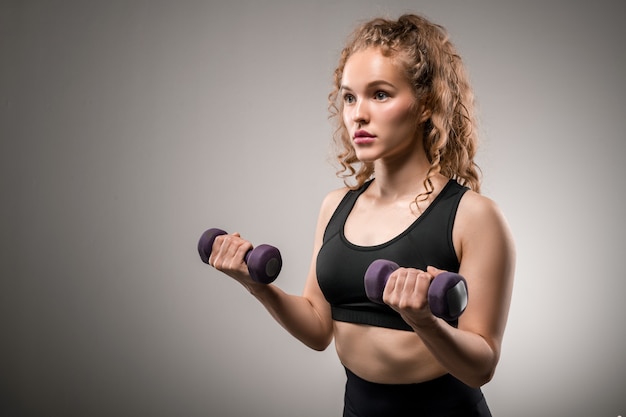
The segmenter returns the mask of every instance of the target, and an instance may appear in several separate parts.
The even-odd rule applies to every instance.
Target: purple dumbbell
[[[448,321],[452,321],[458,318],[466,308],[468,300],[468,295],[466,281],[461,275],[450,272],[443,272],[433,279],[428,290],[428,300],[431,311],[434,315]],[[364,280],[365,290],[368,297],[371,301],[382,304],[382,299],[384,288],[391,273],[400,267],[392,261],[382,259],[378,259],[371,263],[365,273]]]
[[[262,244],[248,251],[245,255],[244,259],[246,263],[251,277],[254,281],[259,283],[268,284],[274,281],[278,275],[282,267],[282,259],[278,249],[270,245]],[[211,254],[214,241],[217,236],[227,234],[223,229],[212,228],[205,231],[201,236],[198,243],[198,250],[200,257],[204,263],[209,263],[209,258]]]

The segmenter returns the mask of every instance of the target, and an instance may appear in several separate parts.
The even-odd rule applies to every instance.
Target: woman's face
[[[412,87],[398,63],[390,57],[386,57],[376,48],[369,48],[354,53],[348,59],[345,65],[341,82],[341,96],[343,100],[343,119],[356,153],[357,158],[364,162],[372,162],[378,159],[391,158],[411,151],[415,147],[418,136],[416,131],[419,125],[415,109],[418,108]]]

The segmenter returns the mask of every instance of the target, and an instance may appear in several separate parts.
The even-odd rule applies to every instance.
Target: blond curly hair
[[[474,161],[478,143],[477,124],[474,112],[474,97],[464,65],[445,29],[421,16],[408,14],[396,20],[377,18],[363,24],[353,32],[341,54],[338,66],[334,72],[334,87],[328,97],[330,116],[336,120],[337,128],[334,135],[334,142],[337,148],[336,158],[341,167],[337,174],[348,186],[348,179],[354,176],[357,183],[350,188],[357,188],[374,175],[373,164],[360,162],[357,158],[342,117],[343,103],[339,96],[343,72],[346,62],[353,53],[368,48],[378,48],[383,55],[397,59],[401,62],[414,89],[416,99],[424,105],[430,116],[423,126],[424,147],[430,166],[424,184],[426,191],[417,197],[415,201],[426,199],[433,192],[432,177],[438,173],[453,179],[475,191],[480,192],[480,169]]]

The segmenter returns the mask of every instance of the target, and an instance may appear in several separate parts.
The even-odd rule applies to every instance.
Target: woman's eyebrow
[[[385,86],[393,88],[396,88],[394,84],[388,81],[384,80],[375,80],[366,84],[366,89],[370,89],[376,87]],[[353,91],[352,88],[345,84],[341,84],[340,89],[341,90]]]

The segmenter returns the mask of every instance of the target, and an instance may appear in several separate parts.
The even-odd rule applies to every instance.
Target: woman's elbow
[[[299,338],[301,342],[311,349],[317,351],[321,352],[326,350],[331,343],[334,336],[332,324],[330,325],[320,326],[315,332],[303,335]]]
[[[495,374],[498,362],[498,356],[494,354],[494,357],[489,361],[487,361],[481,369],[474,372],[463,382],[467,385],[473,388],[480,388],[490,382],[493,378]]]
[[[467,385],[473,388],[480,388],[490,382],[493,378],[495,374],[495,366],[486,372],[481,374],[477,374],[465,381],[466,385]]]
[[[305,345],[313,350],[320,352],[325,351],[328,347],[332,341],[333,337],[332,333],[328,334],[330,335],[326,335],[304,341]]]
[[[321,352],[325,351],[329,344],[307,344],[307,346],[313,350],[318,351],[316,352]]]

